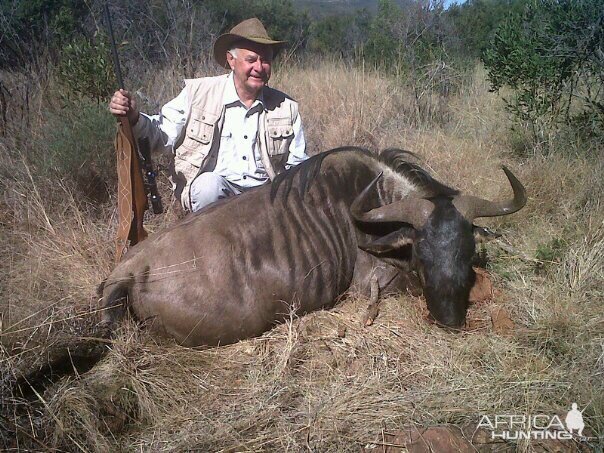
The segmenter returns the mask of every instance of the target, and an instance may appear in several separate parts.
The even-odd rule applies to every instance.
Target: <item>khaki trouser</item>
[[[241,187],[230,182],[223,177],[213,172],[204,172],[195,178],[191,184],[190,191],[191,211],[195,212],[214,202],[231,196],[238,195],[249,188]]]

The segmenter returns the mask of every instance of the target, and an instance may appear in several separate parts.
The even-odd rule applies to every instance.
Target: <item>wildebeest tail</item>
[[[121,280],[116,280],[109,282],[105,281],[100,284],[98,290],[99,296],[102,296],[101,314],[103,322],[108,324],[113,325],[119,322],[124,318],[128,311],[128,294],[134,278],[131,274],[128,278]]]

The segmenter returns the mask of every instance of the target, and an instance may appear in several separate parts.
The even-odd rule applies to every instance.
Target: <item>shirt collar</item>
[[[223,105],[228,106],[232,106],[238,104],[244,106],[244,105],[239,98],[235,88],[233,72],[231,71],[227,77],[227,81],[223,96]],[[260,104],[264,109],[264,90],[262,90],[259,97],[254,101],[250,110],[255,108]]]

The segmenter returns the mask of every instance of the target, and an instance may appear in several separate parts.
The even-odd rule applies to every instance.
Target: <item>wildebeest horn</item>
[[[487,200],[472,196],[460,196],[454,198],[453,203],[457,210],[470,222],[479,217],[491,217],[511,214],[519,210],[524,207],[527,201],[526,190],[522,184],[506,166],[501,166],[506,175],[512,187],[514,195],[512,200],[497,202]]]
[[[350,210],[353,217],[357,220],[363,222],[372,223],[403,222],[411,224],[417,229],[421,227],[429,216],[433,208],[433,204],[427,200],[414,197],[407,197],[401,200],[364,212],[364,206],[369,193],[373,190],[383,173],[382,171],[356,198],[351,205]]]

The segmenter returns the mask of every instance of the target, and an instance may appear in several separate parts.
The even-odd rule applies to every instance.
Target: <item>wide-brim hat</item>
[[[276,55],[287,41],[280,41],[270,38],[265,28],[258,18],[251,18],[243,21],[231,29],[229,33],[225,33],[218,37],[214,45],[214,57],[218,64],[223,67],[229,67],[226,58],[226,53],[232,46],[236,42],[242,40],[246,40],[261,44],[268,45],[273,47],[273,56],[277,56]]]

